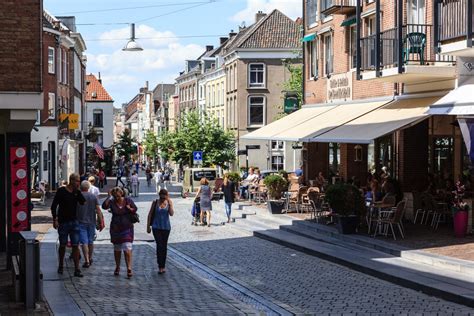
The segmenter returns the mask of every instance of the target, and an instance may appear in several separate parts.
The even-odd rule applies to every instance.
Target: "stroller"
[[[200,224],[201,209],[200,206],[200,199],[198,198],[194,200],[192,208],[191,213],[193,217],[193,221],[192,221],[191,225],[199,226]],[[206,218],[204,215],[203,219],[203,223],[206,225],[207,225]]]

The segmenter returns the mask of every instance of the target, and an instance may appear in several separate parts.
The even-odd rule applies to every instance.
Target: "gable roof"
[[[301,47],[300,38],[300,26],[294,21],[280,11],[276,9],[269,14],[258,21],[249,27],[241,31],[233,38],[231,43],[226,47],[226,51],[230,52],[231,50],[241,48],[280,48],[297,49]]]
[[[92,74],[88,74],[90,75],[86,75],[86,102],[102,102],[113,101],[112,97],[109,94],[103,86],[101,82]]]

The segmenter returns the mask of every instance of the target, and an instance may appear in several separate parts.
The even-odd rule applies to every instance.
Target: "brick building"
[[[20,231],[31,230],[29,203],[31,185],[30,160],[31,147],[30,142],[30,133],[37,118],[37,112],[43,109],[43,96],[42,67],[44,63],[42,41],[43,34],[42,23],[42,0],[24,0],[20,1],[2,1],[2,8],[0,13],[0,66],[2,70],[0,74],[0,238],[0,251],[6,251],[10,254],[16,254]]]

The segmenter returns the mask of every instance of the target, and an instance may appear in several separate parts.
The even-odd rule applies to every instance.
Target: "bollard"
[[[20,250],[21,292],[27,309],[34,309],[36,301],[40,298],[41,293],[40,284],[40,258],[39,241],[36,240],[37,232],[25,231],[20,233],[21,237],[20,244]]]

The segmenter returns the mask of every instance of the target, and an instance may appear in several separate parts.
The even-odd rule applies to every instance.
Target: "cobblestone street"
[[[148,245],[138,240],[152,240],[152,236],[145,233],[146,214],[154,197],[154,187],[147,188],[142,182],[141,195],[135,200],[139,209],[141,221],[136,227],[136,243],[134,247],[134,278],[129,281],[123,276],[113,278],[113,259],[107,228],[99,234],[95,262],[92,268],[85,271],[85,279],[70,278],[67,282],[67,287],[80,306],[92,313],[102,314],[135,313],[158,313],[163,310],[169,313],[221,313],[232,314],[257,312],[250,306],[238,301],[238,295],[217,287],[216,284],[186,268],[178,259],[178,253],[188,256],[215,273],[232,281],[269,303],[277,305],[291,314],[342,314],[381,315],[394,314],[417,315],[468,315],[472,312],[471,308],[449,302],[414,291],[273,243],[254,237],[247,231],[241,230],[233,223],[222,225],[225,219],[223,201],[213,202],[212,228],[192,226],[190,213],[192,198],[183,199],[176,194],[172,195],[176,210],[172,222],[172,231],[170,237],[170,246],[174,251],[169,252],[168,273],[164,276],[158,276],[152,242]],[[110,215],[106,213],[106,223],[110,222]],[[238,217],[240,210],[234,210],[234,215]],[[106,296],[100,295],[106,292],[111,294]]]

